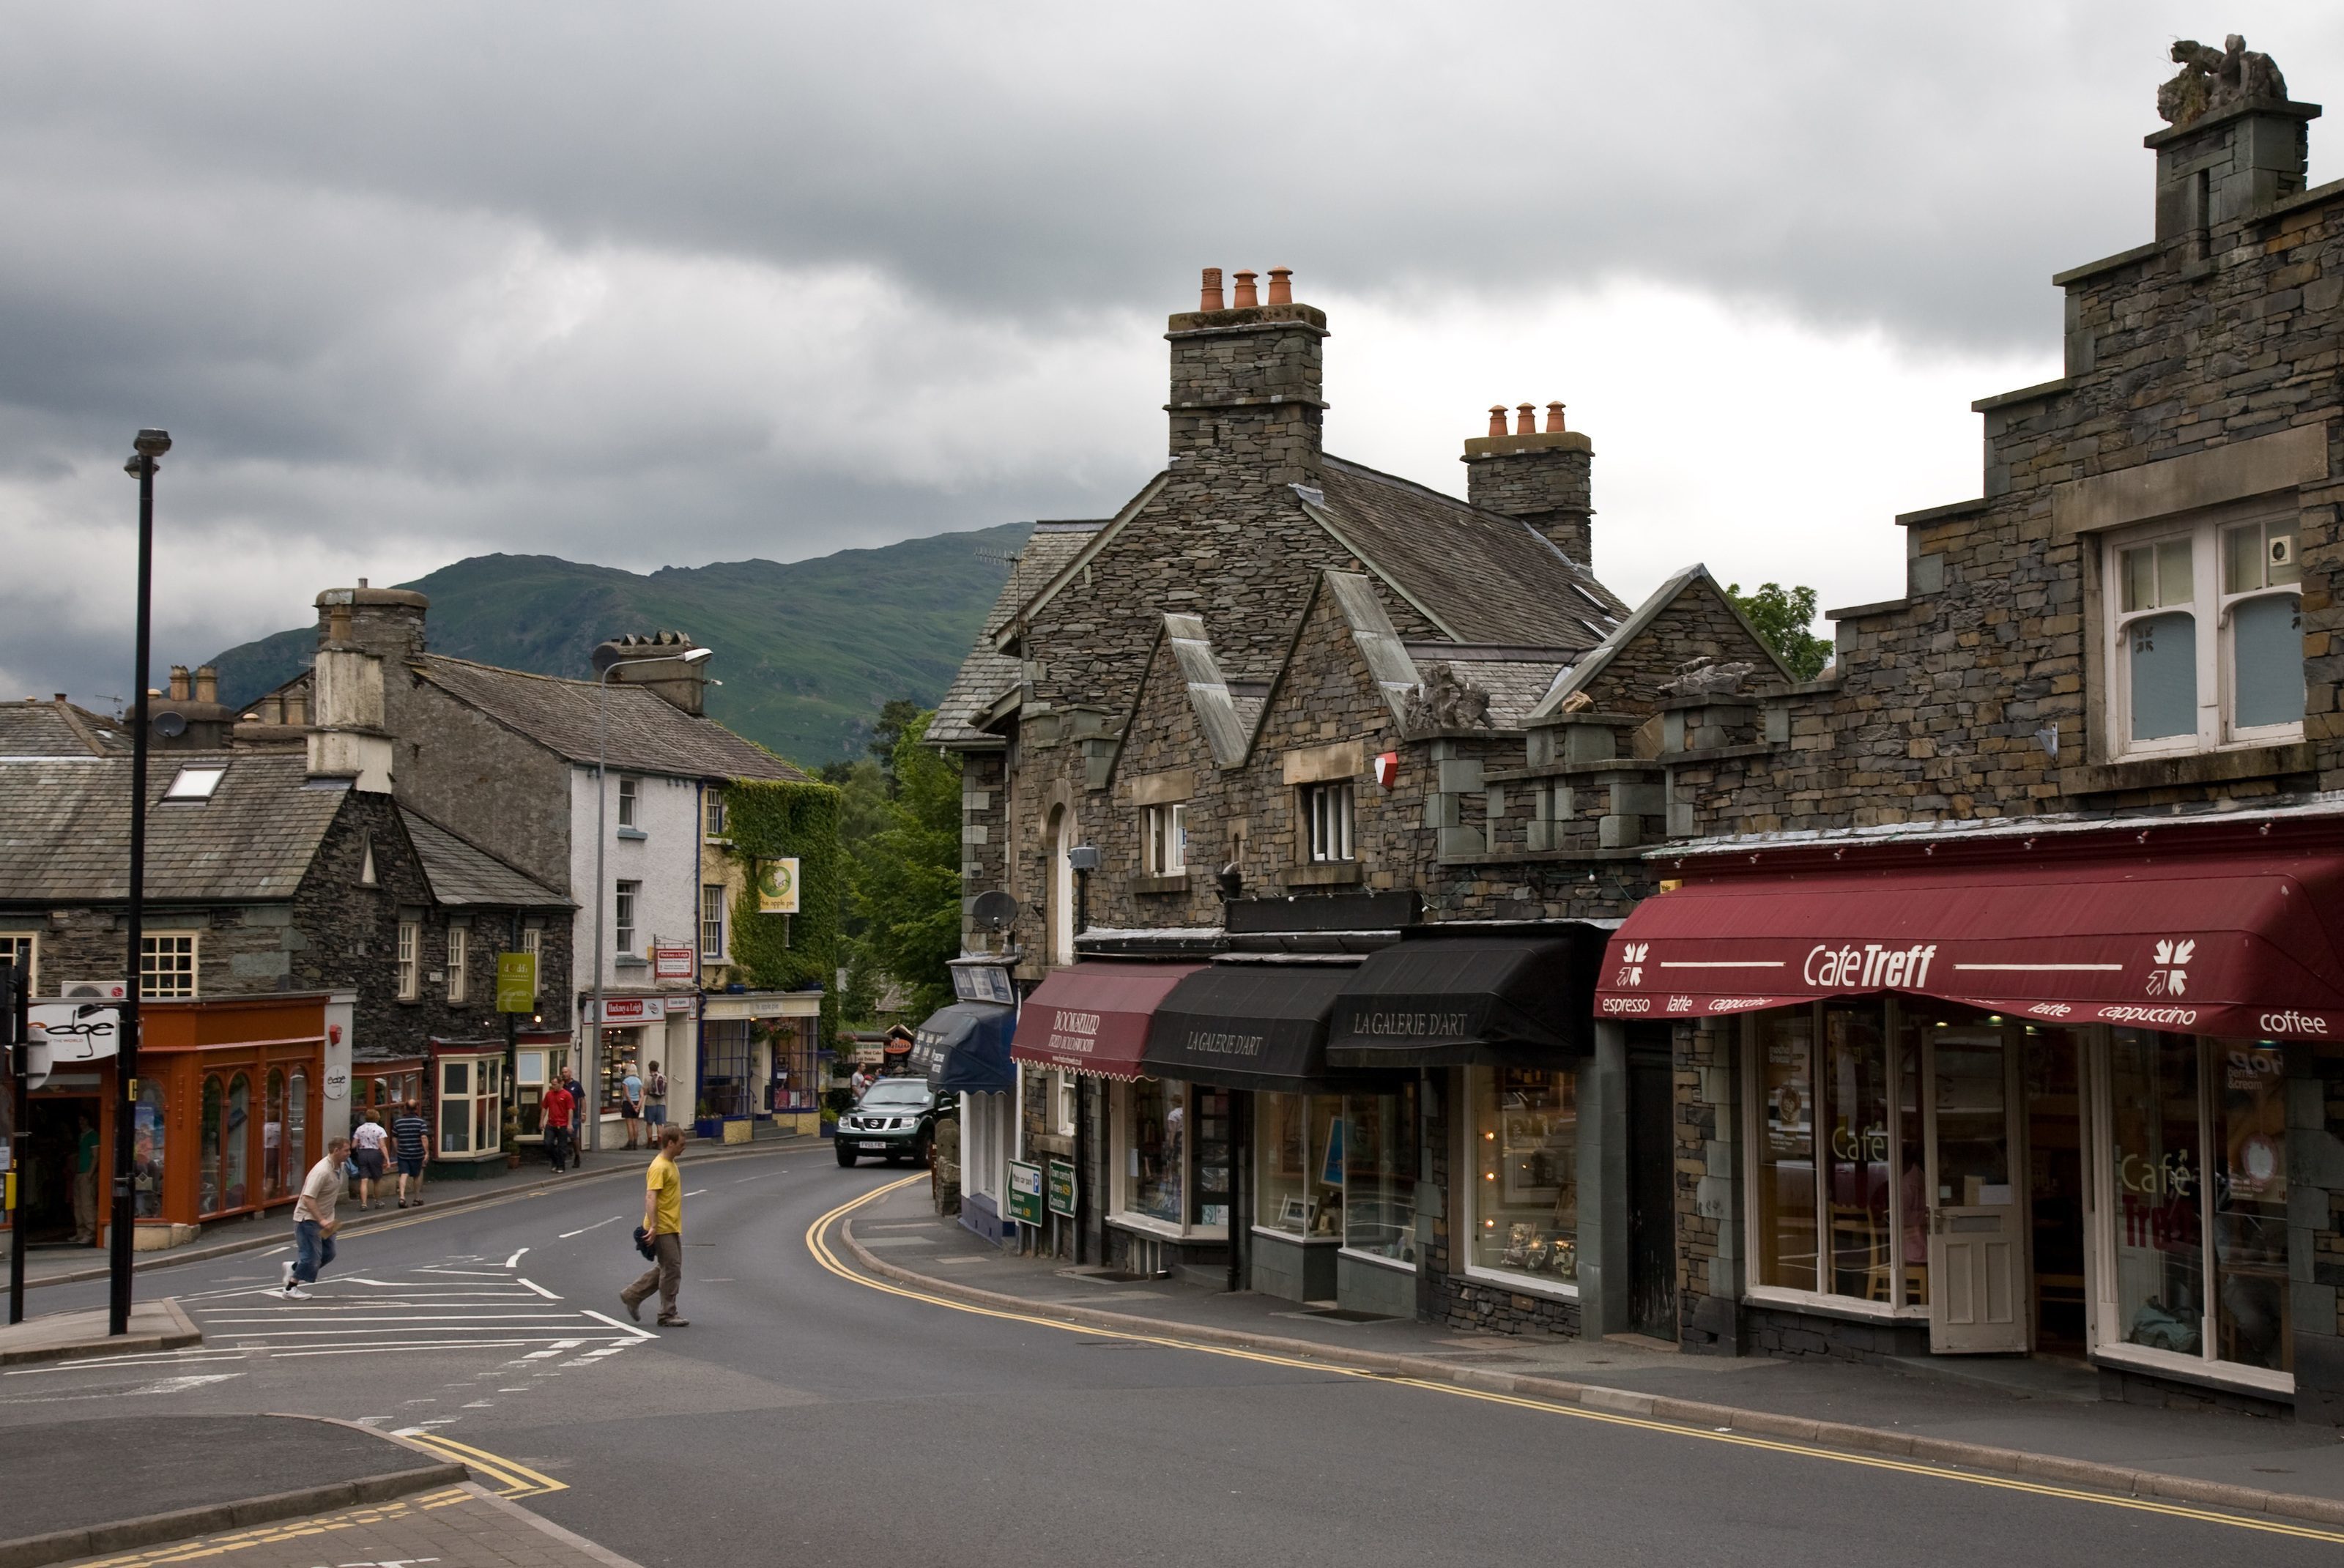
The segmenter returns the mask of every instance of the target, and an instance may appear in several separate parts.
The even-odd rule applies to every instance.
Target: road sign
[[[1039,1227],[1044,1220],[1044,1172],[1038,1165],[1011,1161],[1008,1164],[1008,1207],[1010,1217],[1017,1222]]]
[[[537,953],[522,952],[501,952],[497,955],[497,980],[496,1010],[501,1013],[529,1013],[534,1011],[538,994]]]
[[[1077,1193],[1076,1168],[1071,1161],[1052,1158],[1047,1162],[1046,1194],[1048,1210],[1052,1213],[1071,1219],[1076,1215]]]

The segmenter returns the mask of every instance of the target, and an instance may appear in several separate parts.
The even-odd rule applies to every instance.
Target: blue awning
[[[932,1089],[970,1092],[1005,1092],[1015,1085],[1010,1051],[1017,1016],[1015,1008],[990,1002],[960,1001],[936,1011],[916,1030],[910,1065],[914,1072],[924,1071]]]

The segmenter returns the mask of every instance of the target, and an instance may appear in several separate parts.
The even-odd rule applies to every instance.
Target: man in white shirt
[[[286,1263],[281,1295],[291,1300],[310,1299],[303,1286],[314,1282],[323,1268],[331,1264],[337,1255],[333,1236],[338,1225],[335,1211],[350,1142],[347,1137],[336,1137],[329,1141],[323,1156],[308,1171],[294,1208],[296,1259]]]
[[[386,1149],[389,1130],[379,1121],[378,1111],[369,1107],[363,1113],[363,1119],[351,1131],[351,1160],[359,1171],[358,1194],[361,1211],[375,1208],[375,1183],[385,1179],[387,1168]]]

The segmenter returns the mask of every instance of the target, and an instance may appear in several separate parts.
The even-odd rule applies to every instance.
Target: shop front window
[[[1171,1081],[1141,1079],[1130,1090],[1128,1176],[1132,1212],[1176,1225],[1182,1220],[1185,1165],[1186,1084]]]
[[[246,1074],[237,1073],[230,1083],[227,1093],[227,1115],[223,1135],[222,1208],[231,1210],[245,1208],[251,1201],[248,1185],[251,1084]]]
[[[1824,1010],[1824,1159],[1828,1198],[1830,1290],[1836,1293],[1885,1302],[1894,1245],[1891,1231],[1887,1062],[1879,1006],[1826,1006]]]
[[[2114,1194],[2115,1332],[2123,1342],[2147,1349],[2271,1372],[2291,1372],[2283,1054],[2275,1045],[2118,1030],[2110,1038],[2107,1161]]]
[[[167,1145],[166,1098],[162,1083],[155,1079],[141,1080],[135,1114],[132,1174],[135,1218],[157,1219],[162,1218],[163,1180]]]
[[[1755,1020],[1757,1038],[1755,1176],[1752,1201],[1757,1233],[1757,1281],[1760,1284],[1813,1292],[1818,1289],[1816,1226],[1815,1143],[1812,1065],[1814,1040],[1814,1011],[1803,1009],[1763,1015]]]
[[[1292,1235],[1332,1241],[1340,1240],[1342,1175],[1340,1145],[1335,1134],[1341,1102],[1338,1097],[1271,1093],[1258,1098],[1262,1122],[1256,1137],[1258,1161],[1258,1222],[1264,1228]]]
[[[501,1138],[501,1093],[502,1062],[496,1058],[482,1058],[474,1061],[475,1093],[473,1101],[473,1150],[482,1152],[494,1152],[500,1148]]]
[[[549,1053],[542,1050],[522,1050],[516,1052],[513,1091],[516,1097],[518,1135],[526,1138],[541,1137],[542,1133],[541,1101],[547,1079]]]
[[[1575,1074],[1567,1070],[1504,1067],[1469,1070],[1473,1120],[1470,1135],[1474,1148],[1470,1261],[1476,1266],[1571,1282],[1577,1279],[1578,1196],[1576,1176],[1578,1119]]]
[[[281,1070],[272,1068],[268,1074],[262,1136],[262,1201],[272,1201],[285,1196],[284,1129],[285,1120],[285,1075]]]
[[[1416,1261],[1415,1185],[1420,1164],[1416,1088],[1412,1083],[1396,1095],[1346,1096],[1343,1123],[1344,1243],[1346,1249],[1410,1264]]]
[[[462,1154],[471,1152],[471,1073],[473,1063],[469,1060],[449,1060],[440,1063],[440,1152],[443,1154]]]
[[[206,1078],[201,1093],[198,1213],[208,1215],[222,1211],[219,1163],[226,1088],[217,1075]]]
[[[285,1137],[285,1155],[289,1181],[296,1191],[306,1178],[309,1161],[307,1157],[309,1098],[308,1080],[305,1072],[296,1070],[288,1079]]]

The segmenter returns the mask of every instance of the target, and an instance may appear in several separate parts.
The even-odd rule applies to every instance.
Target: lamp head
[[[172,444],[171,438],[167,431],[155,428],[141,428],[134,440],[134,448],[140,457],[158,457],[171,449]]]
[[[696,647],[683,652],[681,656],[682,661],[687,664],[695,665],[702,662],[711,657],[712,650],[705,647]]]

